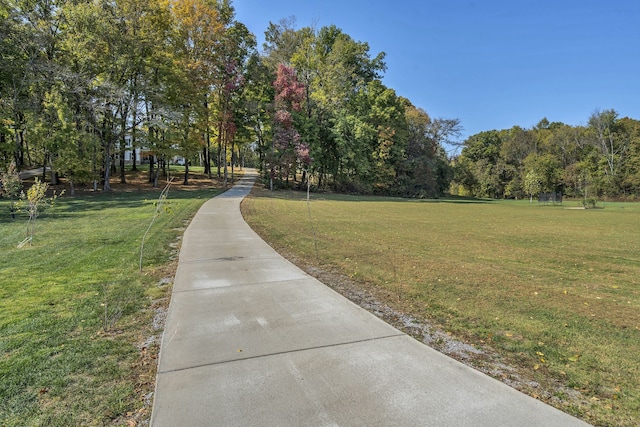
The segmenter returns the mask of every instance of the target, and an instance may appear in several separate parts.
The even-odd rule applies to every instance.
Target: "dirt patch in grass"
[[[149,174],[148,170],[141,169],[137,171],[126,171],[125,175],[126,183],[121,183],[119,173],[114,174],[110,179],[111,193],[142,191],[160,191],[171,179],[173,191],[188,191],[199,190],[207,188],[216,189],[220,189],[224,188],[224,181],[222,177],[218,177],[216,171],[211,179],[199,169],[202,168],[191,168],[189,175],[188,184],[184,185],[184,172],[172,169],[168,177],[161,173],[156,187],[149,180]],[[76,196],[81,196],[96,194],[104,194],[103,185],[98,185],[98,190],[94,192],[92,183],[87,183],[75,186]],[[50,192],[55,190],[59,194],[64,190],[66,196],[71,195],[71,187],[69,182],[65,178],[61,178],[58,185],[50,186]],[[33,182],[33,178],[23,181],[24,185],[28,186]],[[242,172],[235,171],[235,181],[241,176]],[[229,185],[233,185],[229,171]],[[47,182],[50,176],[47,175]]]

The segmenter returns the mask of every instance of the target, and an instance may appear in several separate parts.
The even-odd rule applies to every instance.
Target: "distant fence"
[[[540,193],[538,201],[540,203],[545,203],[562,204],[562,193],[558,192],[548,192],[544,193]]]

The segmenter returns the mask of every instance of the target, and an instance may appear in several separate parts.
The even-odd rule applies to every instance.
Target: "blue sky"
[[[640,0],[436,0],[414,1],[348,0],[233,0],[237,18],[255,34],[261,47],[268,24],[292,16],[296,17],[297,28],[314,25],[318,28],[334,24],[356,40],[369,43],[371,57],[384,50],[388,69],[382,81],[434,117],[459,118],[464,129],[463,138],[485,130],[509,128],[516,125],[526,128],[534,127],[543,117],[573,125],[585,125],[593,110],[614,108],[620,115],[640,119]]]

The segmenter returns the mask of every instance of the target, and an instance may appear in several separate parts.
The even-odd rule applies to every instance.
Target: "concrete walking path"
[[[191,222],[184,235],[173,291],[161,347],[151,425],[155,427],[173,426],[587,426],[583,422],[517,391],[430,348],[392,327],[303,272],[279,255],[250,229],[240,214],[239,203],[250,191],[256,176],[255,171],[247,170],[243,179],[229,191],[205,203]]]

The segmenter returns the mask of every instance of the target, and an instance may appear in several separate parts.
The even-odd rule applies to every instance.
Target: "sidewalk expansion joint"
[[[212,262],[226,262],[230,261],[251,260],[260,260],[277,259],[280,257],[276,256],[255,257],[237,256],[229,256],[231,257],[208,258],[199,259],[195,260],[185,260],[179,262],[186,264],[194,264]]]
[[[278,284],[306,280],[310,278],[300,277],[302,278],[280,279],[276,279],[269,281],[263,281],[247,283],[226,285],[208,287],[194,288],[182,290],[175,290],[175,282],[173,293],[184,293],[191,292],[208,291],[220,289],[237,288],[253,286],[262,285],[267,285],[276,283]]]
[[[236,359],[232,359],[216,362],[197,365],[181,368],[162,371],[158,371],[158,375],[174,373],[195,369],[226,364],[228,363],[241,362],[256,359],[308,351],[334,347],[339,347],[347,345],[376,341],[399,337],[408,336],[407,334],[400,332],[399,333],[390,335],[372,338],[344,342],[311,347],[285,351],[265,354]]]

